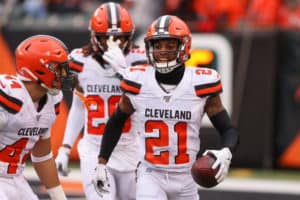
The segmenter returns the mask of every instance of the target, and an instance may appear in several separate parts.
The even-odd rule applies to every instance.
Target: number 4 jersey
[[[9,75],[0,75],[0,176],[11,177],[22,173],[25,166],[25,162],[29,156],[31,150],[40,138],[50,138],[50,128],[54,122],[59,111],[59,104],[62,98],[62,94],[55,96],[47,95],[46,102],[39,112],[37,111],[37,107],[33,102],[27,90],[22,82],[17,77]]]
[[[135,110],[134,114],[134,118],[139,119],[135,130],[140,136],[140,158],[144,164],[154,168],[161,168],[168,171],[182,171],[189,170],[196,157],[197,152],[199,151],[200,145],[199,132],[207,98],[212,95],[218,95],[222,90],[219,73],[211,69],[186,67],[184,75],[181,81],[174,90],[168,93],[164,91],[155,78],[155,69],[152,67],[142,68],[144,67],[134,67],[127,70],[121,85],[122,89],[125,90]]]

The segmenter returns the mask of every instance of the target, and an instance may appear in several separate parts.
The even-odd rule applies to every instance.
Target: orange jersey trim
[[[222,92],[222,85],[220,81],[219,81],[215,83],[213,83],[202,85],[195,86],[196,94],[197,96],[201,97],[205,97],[205,96],[218,94]]]
[[[83,70],[83,63],[73,60],[71,62],[70,60],[69,66],[71,70],[78,72],[82,72]]]
[[[140,92],[141,85],[135,82],[133,82],[125,79],[121,81],[121,88],[124,92],[128,92],[134,94],[139,94]]]

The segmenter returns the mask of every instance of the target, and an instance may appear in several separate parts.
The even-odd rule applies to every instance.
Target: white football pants
[[[194,182],[190,173],[186,172],[182,173],[176,172],[172,172],[160,171],[146,167],[141,164],[138,168],[137,177],[137,200],[199,200],[198,189],[198,185]]]
[[[31,188],[29,184],[23,176],[24,175],[20,175],[12,178],[0,177],[0,199],[3,200],[38,200],[38,199],[37,195],[35,195]]]

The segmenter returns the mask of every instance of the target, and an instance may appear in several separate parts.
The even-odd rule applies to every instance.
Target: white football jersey
[[[182,171],[189,170],[196,158],[196,155],[200,148],[199,132],[206,102],[209,96],[218,94],[222,91],[222,87],[219,74],[215,70],[206,68],[185,68],[184,76],[179,84],[172,92],[168,93],[163,90],[155,78],[155,70],[152,66],[144,67],[137,67],[128,68],[121,83],[122,90],[125,90],[135,110],[134,114],[135,118],[139,120],[135,130],[140,136],[140,149],[139,156],[142,162],[150,167],[159,168],[170,171]]]
[[[43,108],[38,112],[27,90],[22,82],[17,77],[10,75],[0,75],[0,116],[1,120],[0,131],[0,176],[9,177],[21,174],[25,166],[25,163],[30,154],[30,150],[34,147],[35,143],[41,138],[50,138],[50,128],[54,122],[59,111],[59,105],[62,99],[62,92],[55,96],[47,95],[47,101]]]
[[[90,56],[84,56],[81,49],[76,49],[71,52],[70,57],[75,61],[69,66],[78,72],[79,85],[83,88],[83,94],[81,98],[83,100],[85,107],[84,139],[85,139],[94,144],[100,146],[105,125],[109,117],[115,109],[122,93],[120,86],[120,80],[115,75],[115,73],[111,67],[107,65],[103,66],[93,58]],[[144,51],[137,49],[130,52],[126,57],[127,65],[130,66],[141,61],[147,61]],[[118,145],[127,145],[135,141],[135,136],[129,132],[132,125],[130,118],[126,123],[120,140]]]

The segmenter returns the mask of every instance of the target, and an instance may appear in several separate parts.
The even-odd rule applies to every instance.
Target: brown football
[[[215,180],[215,176],[218,171],[219,167],[218,167],[214,170],[211,168],[214,162],[215,162],[215,158],[213,156],[209,155],[205,155],[198,158],[194,163],[192,167],[191,172],[193,178],[195,182],[199,184],[200,186],[208,188],[216,186],[218,183],[216,179]]]

